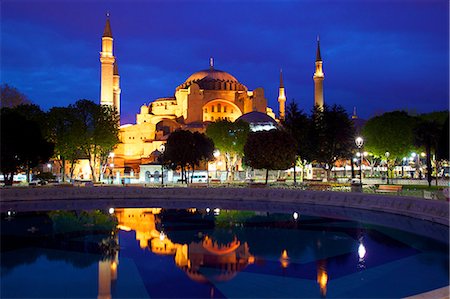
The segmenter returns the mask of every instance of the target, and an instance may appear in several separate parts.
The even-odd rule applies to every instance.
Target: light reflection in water
[[[289,258],[287,252],[287,250],[283,250],[282,255],[281,253],[280,261],[282,268],[287,268],[289,264]]]
[[[326,266],[326,260],[324,259],[317,261],[317,283],[319,284],[320,290],[321,295],[324,297],[326,296],[327,290],[328,276]]]

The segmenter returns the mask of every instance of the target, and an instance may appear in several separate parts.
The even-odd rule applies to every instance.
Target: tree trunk
[[[352,158],[350,161],[351,161],[351,177],[352,179],[355,178],[354,165]]]
[[[329,182],[331,177],[331,168],[328,166],[326,169],[326,174],[327,182]]]
[[[265,183],[267,186],[268,182],[268,177],[269,169],[266,169],[266,174]]]
[[[294,170],[293,173],[294,185],[298,184],[297,183],[296,178],[296,163],[294,163],[293,170]]]
[[[436,174],[436,178],[435,183],[437,187],[438,185],[438,179],[439,163],[437,159],[435,161]]]
[[[4,182],[5,186],[11,186],[13,185],[13,181],[14,173],[5,173],[4,176]]]
[[[62,182],[65,182],[65,168],[66,162],[65,158],[62,158],[61,169],[62,167],[61,172]]]
[[[76,160],[71,160],[70,173],[70,180],[72,183],[73,179],[73,172],[74,174]]]
[[[432,175],[431,157],[431,150],[430,145],[427,145],[426,148],[426,157],[427,175],[427,179],[429,187],[431,187]]]
[[[27,178],[27,182],[30,183],[30,176],[31,170],[28,164],[28,162],[26,168]]]

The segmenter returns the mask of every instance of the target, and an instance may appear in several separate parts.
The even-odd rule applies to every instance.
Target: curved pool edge
[[[403,298],[404,299],[448,299],[450,296],[450,286],[446,286],[448,287],[445,287],[437,289],[427,292],[411,296]]]
[[[250,188],[160,188],[104,186],[105,187],[66,187],[32,188],[1,188],[0,193],[0,210],[5,211],[9,209],[30,206],[39,207],[39,201],[72,201],[92,199],[101,200],[108,200],[112,203],[122,200],[138,200],[148,202],[155,200],[207,200],[215,202],[219,200],[245,202],[288,203],[353,208],[407,216],[437,223],[449,226],[449,201],[428,200],[412,197],[394,196],[374,194],[321,191],[312,191],[288,189]]]

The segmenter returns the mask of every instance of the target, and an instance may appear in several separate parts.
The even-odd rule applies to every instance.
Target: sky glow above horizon
[[[278,114],[279,69],[283,68],[284,82],[288,102],[295,100],[301,109],[309,113],[313,104],[314,83],[312,79],[316,52],[316,36],[320,35],[324,74],[324,103],[342,105],[350,114],[356,105],[359,117],[366,118],[389,111],[401,109],[419,113],[449,109],[449,3],[443,0],[415,1],[402,0],[392,1],[353,0],[343,1],[109,1],[84,0],[80,1],[2,0],[1,6],[1,81],[17,88],[45,110],[55,106],[66,106],[84,98],[99,102],[100,88],[100,63],[101,39],[106,18],[105,13],[110,12],[115,54],[121,78],[122,123],[133,123],[141,105],[162,97],[173,96],[176,88],[194,72],[208,68],[210,55],[214,57],[216,68],[230,73],[251,90],[263,86],[269,106]]]

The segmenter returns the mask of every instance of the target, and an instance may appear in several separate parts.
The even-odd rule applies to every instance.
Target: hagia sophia
[[[259,124],[262,129],[269,129],[275,127],[280,120],[284,119],[286,99],[282,73],[280,69],[279,102],[279,114],[277,118],[271,107],[267,107],[267,101],[262,86],[251,91],[233,75],[215,68],[212,56],[209,62],[209,68],[195,72],[189,76],[185,81],[175,88],[173,96],[159,98],[148,104],[142,105],[136,116],[136,124],[121,125],[119,136],[120,142],[115,150],[113,155],[114,175],[118,174],[122,176],[127,173],[137,174],[140,170],[140,165],[147,164],[154,161],[162,146],[166,141],[170,133],[179,128],[194,131],[204,132],[209,123],[220,120],[234,121],[240,119],[247,121],[253,129]],[[109,16],[107,17],[102,38],[102,49],[100,53],[101,73],[101,81],[100,104],[113,106],[120,113],[120,77],[117,64],[113,50],[113,36]],[[323,83],[324,77],[319,40],[317,40],[317,51],[314,77],[314,105],[323,106]]]

